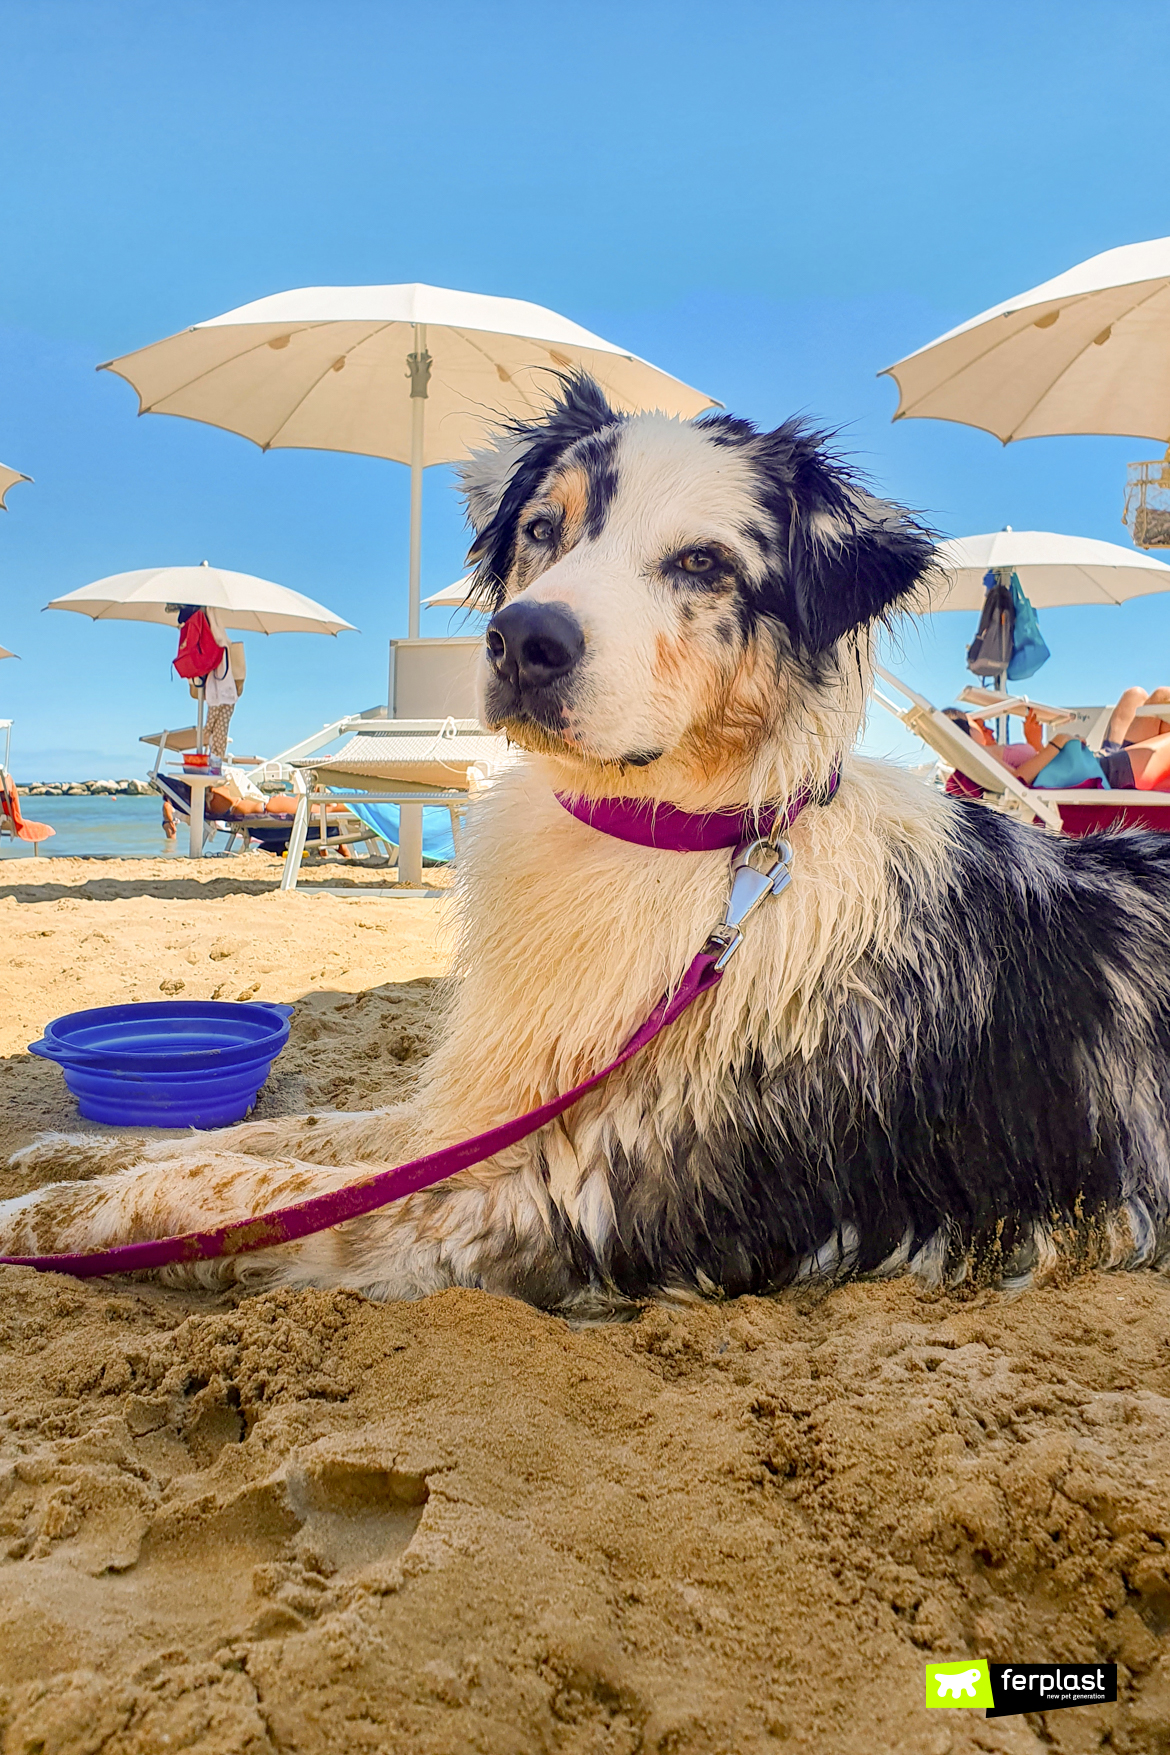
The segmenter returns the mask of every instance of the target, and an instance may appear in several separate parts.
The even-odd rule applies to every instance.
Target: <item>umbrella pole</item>
[[[420,632],[421,564],[422,464],[425,403],[422,399],[412,399],[409,565],[408,638],[418,638]]]
[[[426,348],[426,325],[414,324],[415,350],[406,357],[411,381],[411,467],[409,586],[408,637],[415,640],[420,635],[422,491],[424,462],[424,434],[425,410],[432,359]]]
[[[411,382],[411,473],[408,637],[413,640],[420,635],[422,493],[424,460],[425,410],[432,359],[426,348],[426,326],[414,324],[415,350],[406,358]],[[402,803],[400,809],[398,867],[398,882],[416,886],[422,883],[423,810],[421,806]]]
[[[1001,715],[996,721],[996,738],[998,743],[1006,744],[1010,737],[1010,719]],[[998,568],[996,572],[997,582],[1010,590],[1012,568]],[[1007,672],[1006,668],[996,679],[996,686],[999,693],[1006,694]]]
[[[200,686],[197,693],[197,751],[201,753],[203,749],[205,694],[204,686]]]

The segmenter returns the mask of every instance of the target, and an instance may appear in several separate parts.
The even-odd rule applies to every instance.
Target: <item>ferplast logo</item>
[[[927,1663],[926,1668],[926,1707],[931,1708],[994,1708],[994,1703],[988,1663],[984,1660],[969,1659],[947,1663]]]
[[[1077,1664],[1058,1662],[1005,1664],[976,1659],[926,1664],[926,1707],[931,1708],[984,1708],[987,1718],[1057,1710],[1082,1705],[1113,1703],[1116,1699],[1116,1664]]]

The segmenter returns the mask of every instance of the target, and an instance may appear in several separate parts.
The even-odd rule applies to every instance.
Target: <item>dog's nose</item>
[[[532,602],[518,601],[504,607],[490,621],[486,634],[487,653],[492,668],[498,677],[514,684],[521,692],[545,688],[571,671],[581,658],[585,643],[583,630],[567,606],[553,602]]]

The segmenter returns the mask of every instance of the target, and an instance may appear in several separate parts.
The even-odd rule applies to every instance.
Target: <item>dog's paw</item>
[[[82,1181],[132,1167],[142,1161],[147,1145],[144,1138],[129,1136],[111,1137],[49,1133],[40,1136],[9,1159],[9,1166],[35,1185],[47,1180]]]

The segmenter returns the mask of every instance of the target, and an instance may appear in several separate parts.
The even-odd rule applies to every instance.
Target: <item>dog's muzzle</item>
[[[578,620],[564,603],[517,601],[504,607],[491,619],[486,632],[486,648],[491,677],[488,687],[487,704],[490,718],[496,722],[514,716],[527,717],[551,727],[559,721],[564,700],[565,684],[583,657],[586,639]]]

